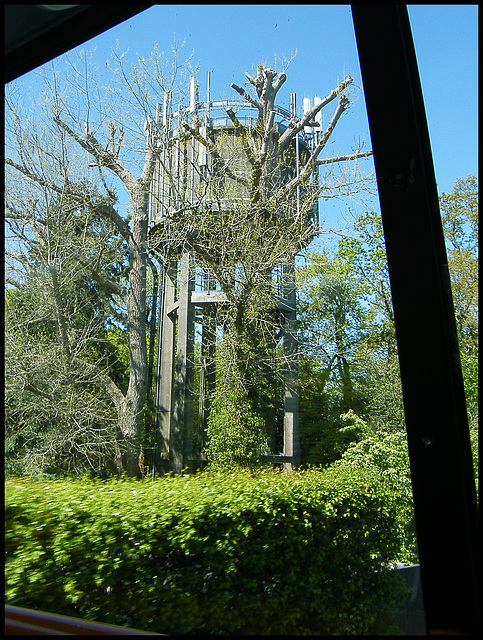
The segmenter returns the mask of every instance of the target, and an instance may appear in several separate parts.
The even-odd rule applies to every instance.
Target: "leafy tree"
[[[397,516],[395,536],[402,541],[401,549],[398,555],[398,562],[409,564],[413,564],[418,562],[411,480],[406,435],[404,430],[385,431],[369,424],[351,410],[341,416],[345,426],[340,430],[344,433],[350,433],[354,439],[343,453],[340,459],[335,463],[337,467],[343,467],[372,470],[380,479],[381,487],[391,495]]]
[[[301,397],[302,435],[309,461],[323,463],[340,456],[347,445],[351,430],[339,433],[338,414],[351,409],[382,437],[403,432],[404,418],[391,298],[381,218],[376,212],[367,212],[354,221],[354,235],[341,239],[333,256],[310,256],[311,264],[299,272],[305,314],[301,318],[300,344],[307,354],[301,382]],[[448,251],[448,261],[459,333],[461,355],[474,456],[477,452],[478,348],[477,332],[478,276],[477,242],[478,238],[477,187],[474,175],[457,182],[453,193],[440,196],[441,211]],[[340,275],[352,307],[353,338],[346,334],[343,341],[345,348],[352,350],[349,365],[349,375],[361,381],[358,397],[354,397],[352,406],[335,401],[332,414],[327,409],[334,397],[331,383],[341,389],[341,380],[329,365],[337,352],[333,290],[326,286],[335,272]],[[344,316],[340,316],[345,322],[346,331],[350,324]],[[319,392],[312,394],[303,391],[311,388]],[[361,316],[365,322],[358,324],[354,321]]]
[[[355,221],[353,235],[342,237],[333,253],[309,254],[309,265],[298,270],[301,303],[300,308],[300,341],[306,365],[301,383],[301,430],[306,462],[324,464],[340,457],[350,440],[350,432],[339,433],[343,425],[340,415],[350,410],[385,429],[399,429],[404,421],[389,281],[381,220],[375,212],[366,212]],[[317,396],[311,392],[315,387],[319,390]]]
[[[125,372],[119,362],[117,349],[109,336],[106,320],[116,318],[115,299],[98,286],[74,256],[77,252],[92,259],[96,252],[99,233],[103,239],[103,252],[111,263],[105,273],[111,277],[122,277],[123,265],[116,263],[119,239],[112,228],[90,212],[76,207],[70,212],[66,203],[54,198],[42,209],[38,206],[20,212],[12,207],[12,198],[7,205],[8,245],[20,240],[24,251],[14,253],[8,248],[7,281],[10,286],[5,295],[5,329],[7,462],[11,468],[32,472],[50,469],[79,471],[85,468],[98,469],[108,463],[114,468],[114,457],[117,447],[116,422],[109,399],[99,386],[99,379],[108,369],[114,382],[121,387],[125,386]]]
[[[268,451],[268,445],[265,430],[265,416],[259,411],[255,411],[245,393],[235,390],[231,393],[227,392],[222,396],[215,398],[208,422],[207,433],[208,445],[205,451],[211,461],[209,466],[210,470],[245,468],[255,469],[265,462],[265,455]]]
[[[357,367],[364,372],[367,388],[363,405],[365,409],[364,415],[371,418],[379,427],[385,430],[399,429],[404,423],[404,417],[392,301],[381,216],[376,212],[370,211],[359,216],[354,224],[354,235],[341,239],[337,252],[341,259],[349,263],[354,277],[359,282],[363,294],[361,300],[366,313],[369,313],[367,331],[358,351],[357,360]]]
[[[378,339],[384,338],[388,352],[395,351],[394,319],[382,222],[379,213],[370,210],[360,215],[354,222],[354,235],[344,237],[340,240],[337,251],[338,259],[349,262],[353,277],[357,279],[378,324]]]
[[[366,374],[359,364],[374,314],[369,311],[364,303],[366,290],[351,263],[340,250],[331,256],[327,253],[309,255],[310,264],[298,270],[299,296],[299,339],[303,355],[300,364],[300,394],[301,444],[304,462],[324,464],[339,457],[350,439],[342,436],[339,430],[343,425],[339,415],[353,408],[365,415],[366,383]]]
[[[470,424],[473,429],[477,427],[478,421],[478,288],[479,281],[478,274],[478,188],[476,176],[470,175],[463,179],[457,180],[450,195],[443,193],[440,198],[440,206],[447,246],[448,262],[451,280],[462,366]]]
[[[317,357],[301,354],[298,367],[299,379],[300,420],[301,458],[303,465],[320,465],[324,466],[340,458],[343,452],[353,438],[351,433],[341,434],[340,429],[344,424],[341,418],[341,395],[336,381],[330,380],[327,371]]]
[[[446,242],[454,303],[461,350],[466,354],[478,348],[478,191],[476,176],[469,176],[465,179],[458,180],[450,194],[443,193],[440,197],[440,206]]]
[[[299,270],[300,286],[300,334],[305,350],[319,358],[323,363],[326,379],[337,380],[342,403],[348,409],[354,404],[354,369],[351,363],[367,333],[367,328],[370,324],[372,314],[362,307],[361,301],[365,291],[358,278],[354,274],[353,265],[338,251],[332,259],[327,253],[310,255],[311,264]]]
[[[453,300],[454,304],[467,406],[475,474],[478,483],[478,443],[479,391],[478,379],[479,375],[478,306],[478,186],[476,176],[470,175],[463,179],[457,180],[450,195],[443,193],[440,198],[440,206],[447,247],[448,263],[451,280]]]

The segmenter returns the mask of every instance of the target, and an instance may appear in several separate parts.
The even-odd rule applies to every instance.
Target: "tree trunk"
[[[120,424],[125,441],[126,453],[126,471],[129,478],[139,475],[139,458],[144,428],[144,420],[146,400],[146,390],[148,370],[146,335],[146,313],[147,223],[148,191],[140,187],[132,194],[133,216],[133,229],[129,242],[129,290],[126,301],[127,311],[127,327],[129,342],[130,370],[129,382]]]

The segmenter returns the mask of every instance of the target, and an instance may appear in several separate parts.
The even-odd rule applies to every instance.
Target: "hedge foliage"
[[[288,474],[277,471],[218,473],[165,477],[155,481],[109,480],[34,480],[16,477],[6,481],[6,603],[169,634],[359,634],[386,631],[389,618],[384,617],[400,594],[398,582],[386,564],[396,559],[401,544],[394,525],[396,514],[389,493],[384,493],[376,476],[368,470],[336,468],[324,470],[311,469]]]
[[[398,537],[404,541],[398,555],[399,562],[407,564],[418,564],[419,560],[418,555],[415,526],[413,498],[406,433],[402,427],[392,431],[374,430],[363,420],[352,411],[340,416],[348,425],[342,430],[356,435],[357,439],[350,444],[335,465],[369,469],[378,475],[381,486],[390,491],[394,503],[397,507],[398,518],[396,524],[399,530]]]

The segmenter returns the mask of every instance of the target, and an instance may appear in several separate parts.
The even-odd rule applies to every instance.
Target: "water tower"
[[[169,94],[165,94],[163,103],[156,111],[157,129],[162,131],[162,147],[151,185],[150,210],[150,244],[162,267],[162,285],[160,289],[158,348],[156,370],[155,461],[157,470],[179,472],[186,468],[199,468],[202,464],[209,399],[216,383],[215,356],[217,340],[217,309],[226,302],[226,295],[210,271],[200,267],[186,237],[172,238],[167,249],[156,241],[157,231],[161,224],[165,229],[173,217],[193,206],[228,208],[236,206],[236,200],[246,198],[241,188],[231,200],[215,201],[210,188],[218,159],[194,136],[186,135],[180,123],[196,121],[203,137],[215,143],[223,138],[222,153],[225,145],[231,156],[231,165],[238,172],[248,171],[243,152],[240,134],[227,113],[229,107],[236,112],[238,121],[248,130],[255,128],[259,114],[253,106],[241,99],[210,101],[210,78],[208,73],[206,101],[200,101],[195,79],[191,79],[189,104],[172,112]],[[279,313],[279,335],[286,355],[284,371],[284,393],[279,402],[283,412],[283,426],[272,416],[266,416],[271,448],[268,462],[297,466],[300,462],[298,398],[296,387],[296,303],[293,255],[289,264],[278,264],[273,275],[273,293]],[[317,135],[311,126],[303,128],[293,141],[290,160],[275,169],[277,183],[291,180],[307,160]],[[290,111],[278,106],[274,107],[273,135],[280,135],[287,129],[291,116],[297,115],[296,95],[290,94]],[[316,199],[306,217],[307,228],[317,229],[318,205]],[[285,208],[284,215],[296,215],[300,189]],[[196,362],[199,371],[195,390],[195,328],[197,329]],[[318,171],[315,165],[311,184],[318,183]],[[304,99],[304,111],[310,108],[310,100]]]

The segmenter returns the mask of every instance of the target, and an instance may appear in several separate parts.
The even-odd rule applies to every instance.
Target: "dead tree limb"
[[[316,160],[314,164],[317,166],[333,163],[340,162],[355,160],[361,158],[369,157],[373,155],[372,151],[365,152],[361,152],[357,151],[352,154],[341,156],[335,156],[330,158],[320,159]]]
[[[281,136],[278,143],[280,150],[283,150],[294,137],[306,126],[308,126],[320,110],[335,99],[339,94],[353,82],[352,76],[349,76],[344,80],[319,103],[306,112],[302,118],[292,118],[287,129]]]

